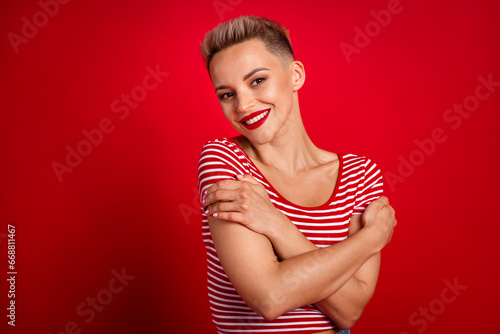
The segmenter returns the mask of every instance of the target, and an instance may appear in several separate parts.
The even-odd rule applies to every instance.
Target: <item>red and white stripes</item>
[[[246,155],[232,139],[222,138],[208,142],[203,148],[200,157],[198,171],[198,184],[200,194],[214,183],[226,179],[234,179],[239,174],[250,174],[265,187],[273,204],[290,219],[305,236],[318,247],[326,247],[346,239],[348,235],[349,224],[352,214],[361,214],[369,203],[383,194],[382,174],[374,162],[368,159],[350,154],[338,154],[340,162],[338,180],[334,191],[329,201],[318,207],[304,207],[291,203],[280,195],[260,172],[247,155]],[[337,327],[331,320],[312,305],[307,305],[283,315],[272,321],[267,321],[246,305],[234,288],[226,275],[217,255],[210,233],[207,216],[203,213],[202,222],[203,240],[207,254],[208,291],[213,320],[219,333],[313,333],[327,330]]]

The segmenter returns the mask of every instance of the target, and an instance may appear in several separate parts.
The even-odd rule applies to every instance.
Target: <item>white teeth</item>
[[[269,110],[266,111],[255,117],[245,122],[245,123],[249,125],[253,124],[266,116],[269,112]]]

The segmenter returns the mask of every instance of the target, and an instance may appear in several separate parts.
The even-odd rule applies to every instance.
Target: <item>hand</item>
[[[362,215],[362,221],[364,228],[371,229],[374,236],[378,238],[382,249],[384,247],[390,242],[394,229],[397,224],[397,221],[395,217],[395,211],[391,206],[387,197],[382,196],[369,204]]]
[[[250,175],[247,174],[242,176],[237,176],[237,180],[225,180],[217,182],[206,190],[204,196],[204,204],[206,214],[221,220],[235,222],[239,223],[256,232],[268,236],[272,235],[280,223],[290,223],[287,217],[274,207],[263,185],[261,184]]]

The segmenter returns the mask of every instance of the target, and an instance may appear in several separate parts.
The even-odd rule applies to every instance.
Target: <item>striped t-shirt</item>
[[[232,139],[220,138],[204,144],[200,157],[198,169],[198,185],[200,194],[214,183],[226,179],[236,179],[236,175],[250,174],[265,187],[274,206],[289,218],[306,237],[318,247],[327,247],[347,238],[351,214],[361,214],[370,202],[382,195],[383,190],[382,175],[375,163],[368,159],[351,154],[338,154],[340,164],[337,182],[331,198],[323,205],[316,207],[303,207],[290,202],[277,192],[242,149]],[[219,260],[210,232],[207,216],[202,213],[202,233],[207,255],[208,293],[212,317],[219,333],[314,333],[336,328],[336,324],[313,305],[306,305],[280,316],[272,321],[268,321],[251,309],[240,297],[228,278]]]

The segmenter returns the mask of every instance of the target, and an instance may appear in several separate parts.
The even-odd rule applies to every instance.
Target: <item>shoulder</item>
[[[339,157],[345,165],[355,165],[363,168],[377,166],[377,164],[372,160],[368,157],[364,156],[362,156],[350,153],[338,153]]]
[[[236,145],[231,139],[224,137],[208,140],[203,146],[201,150],[200,156],[200,160],[207,155],[223,157],[230,157],[234,159],[240,159],[239,155],[240,155]]]
[[[209,140],[204,144],[202,148],[202,152],[206,150],[214,149],[215,148],[229,148],[233,145],[234,145],[228,138],[224,137],[220,137],[215,139]]]
[[[218,166],[217,168],[225,168],[243,175],[245,169],[243,155],[234,142],[230,139],[225,137],[210,140],[204,144],[201,150],[198,170],[200,171]]]
[[[230,179],[234,180],[236,176],[245,174],[247,169],[241,156],[234,144],[226,138],[218,138],[207,142],[203,147],[201,151],[198,166],[198,181],[199,193],[202,194],[204,190],[219,181]]]
[[[369,157],[356,155],[351,153],[339,153],[339,156],[342,162],[342,166],[344,173],[356,175],[362,178],[370,179],[375,177],[377,178],[381,178],[382,174],[378,165],[372,160]]]
[[[366,156],[360,156],[353,154],[343,154],[343,178],[355,193],[354,201],[355,205],[353,214],[362,214],[369,203],[374,200],[383,195],[383,181],[382,174],[376,163]]]

